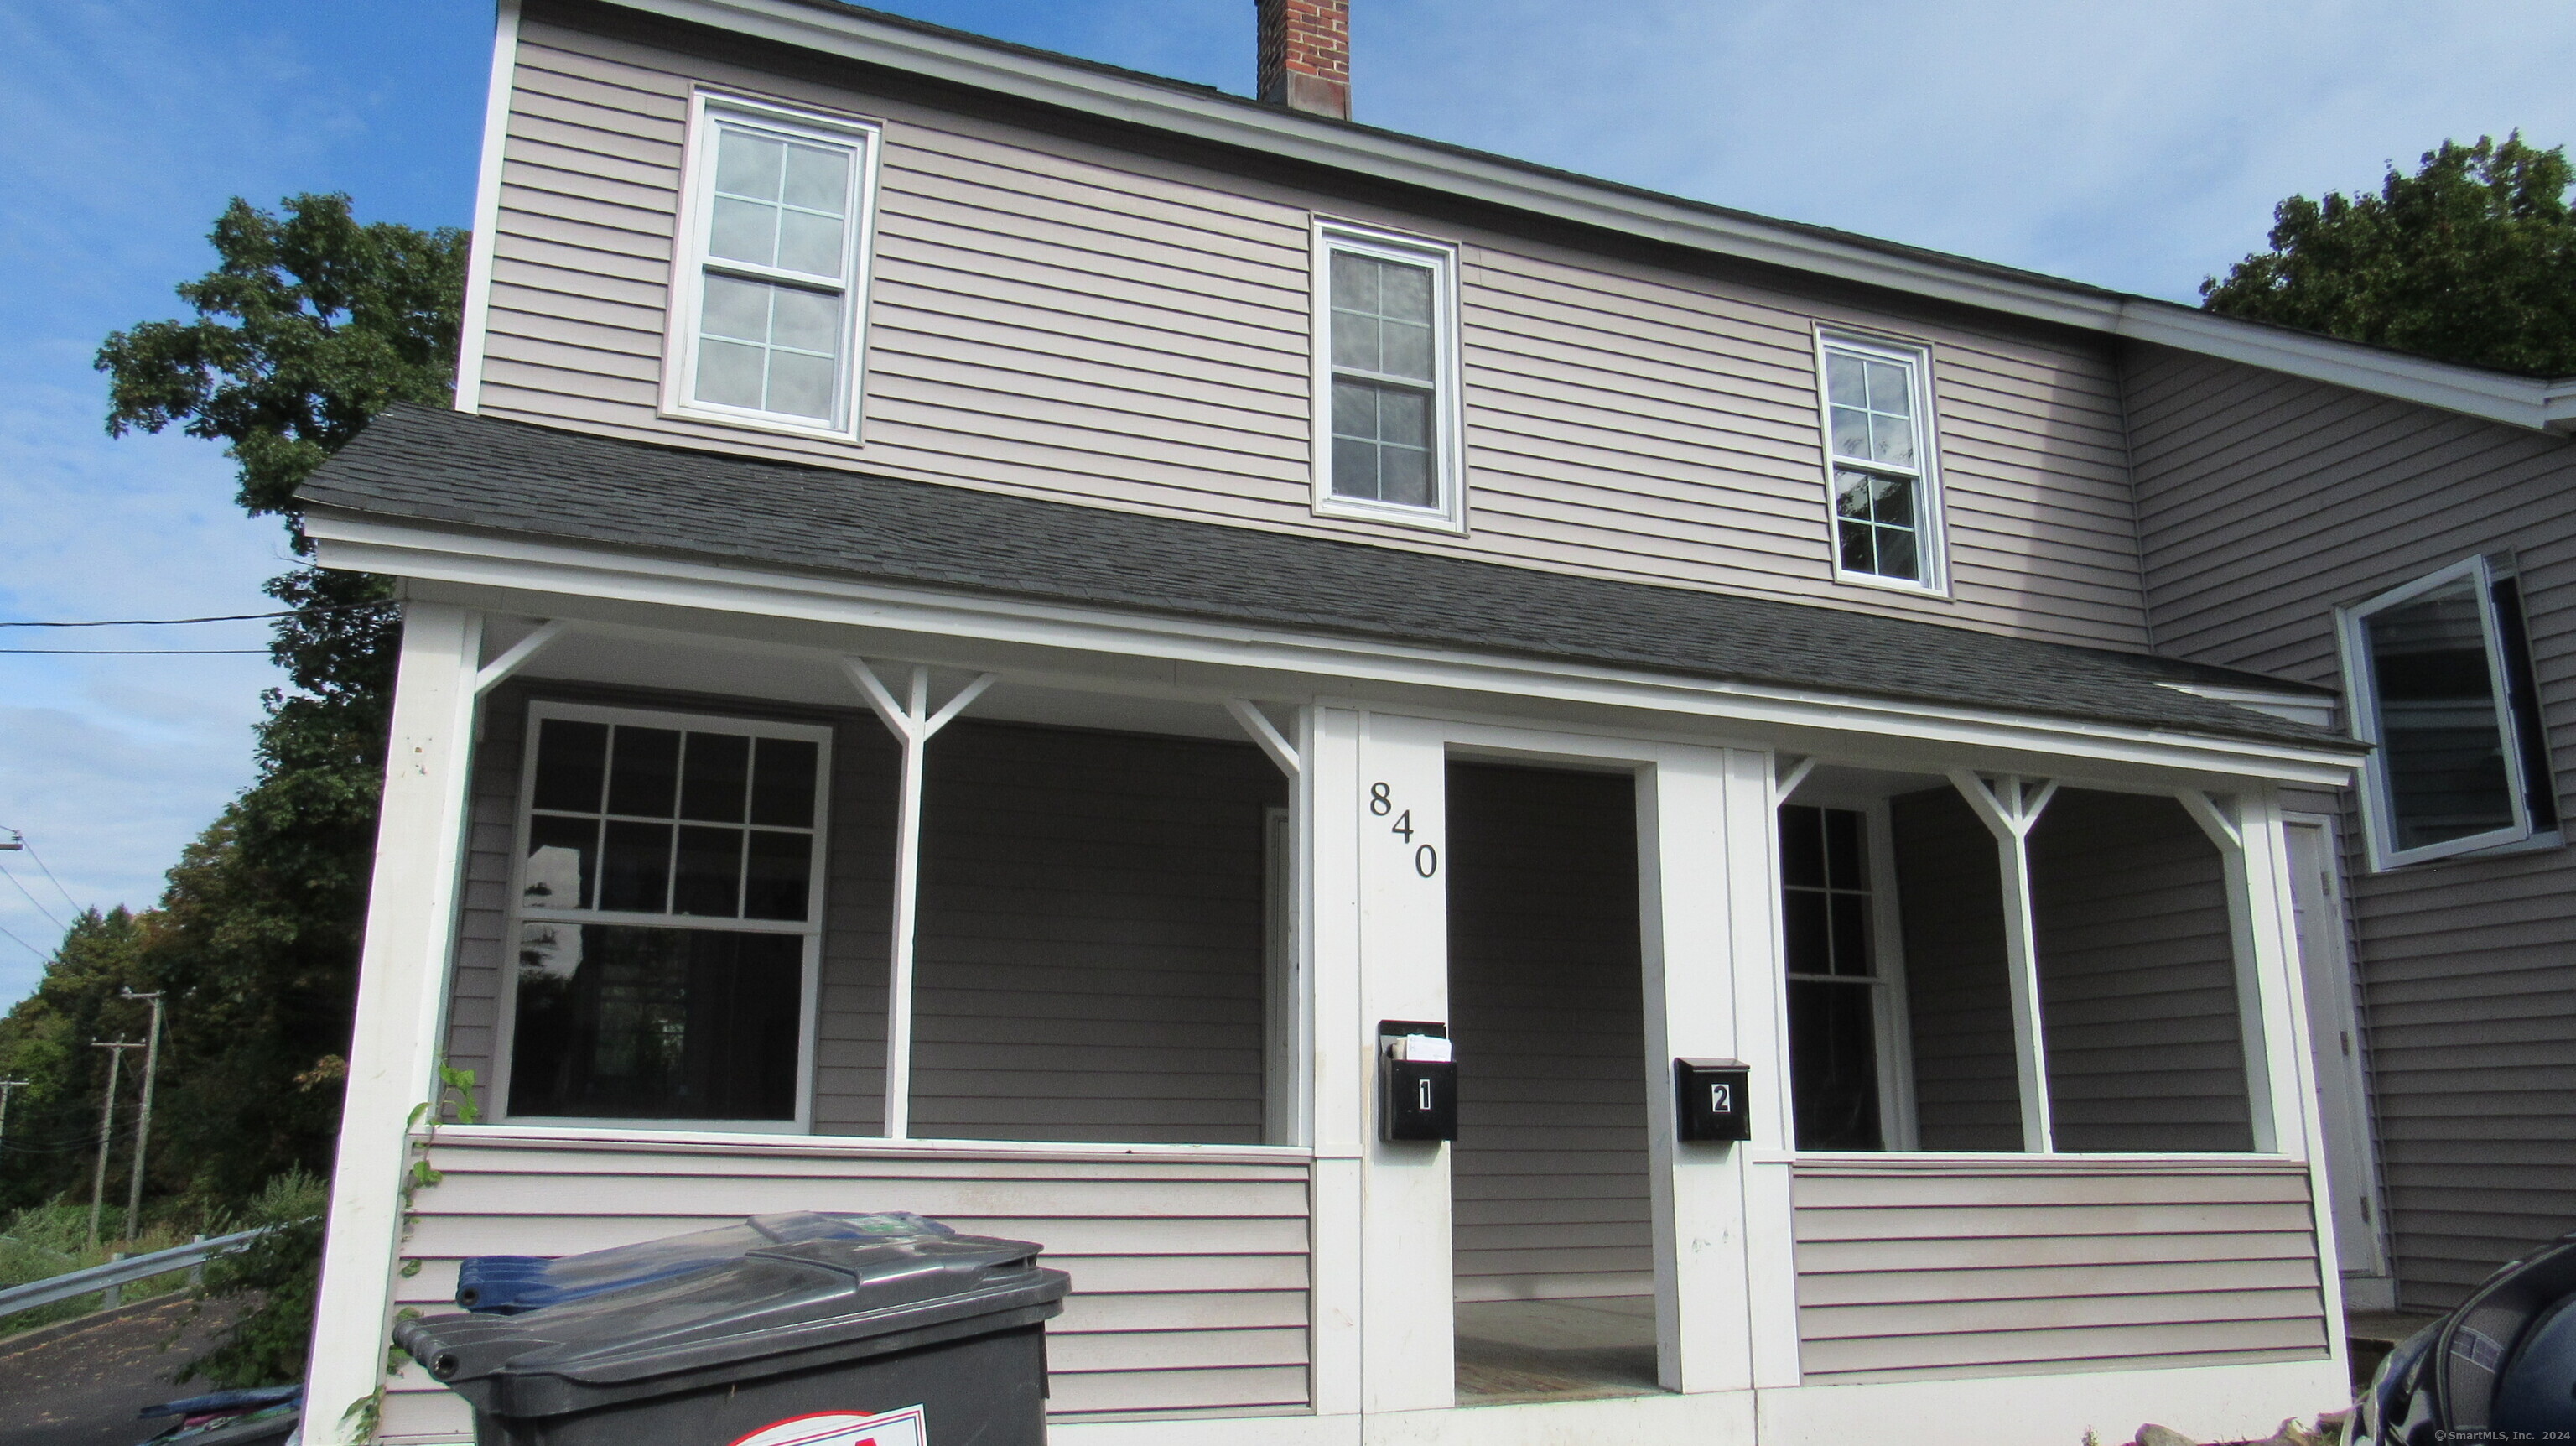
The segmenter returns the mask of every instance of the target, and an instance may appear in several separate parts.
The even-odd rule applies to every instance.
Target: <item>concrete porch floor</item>
[[[1456,1399],[1460,1406],[1513,1404],[1651,1394],[1658,1391],[1654,1301],[1648,1296],[1463,1303],[1456,1305]]]

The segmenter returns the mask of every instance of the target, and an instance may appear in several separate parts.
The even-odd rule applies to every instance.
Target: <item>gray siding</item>
[[[1956,791],[1946,786],[1892,799],[1891,828],[1901,917],[1920,1148],[1929,1151],[2017,1151],[2022,1148],[2018,1080],[1997,851],[1992,836]]]
[[[500,689],[485,703],[471,789],[471,826],[450,1004],[447,1063],[475,1073],[483,1118],[499,1119],[506,1105],[490,1091],[508,954],[506,937],[530,702],[539,699],[728,716],[787,718],[832,725],[834,771],[830,789],[819,1008],[817,1012],[814,1128],[821,1133],[874,1134],[881,1130],[886,947],[889,936],[897,751],[873,716],[784,711],[731,699],[632,690],[515,684]]]
[[[1950,315],[1878,313],[1389,211],[1357,196],[1312,193],[743,66],[714,45],[585,33],[538,4],[524,25],[507,139],[480,407],[496,415],[1043,496],[1680,585],[1758,592],[2082,642],[2137,648],[2145,641],[2115,374],[2102,348],[2051,334],[1979,329]],[[868,343],[865,446],[804,440],[656,415],[687,94],[702,81],[883,118],[887,126]],[[1308,223],[1319,210],[1460,240],[1472,536],[1314,517],[1308,506]],[[1831,583],[1811,335],[1817,319],[1895,331],[1933,345],[1956,598],[1934,599]]]
[[[925,780],[922,883],[914,1019],[913,1133],[920,1137],[1260,1144],[1264,1120],[1265,809],[1287,802],[1281,773],[1251,744],[960,721],[934,739]]]
[[[1793,1186],[1802,1378],[1811,1383],[2195,1366],[2323,1357],[2327,1343],[2306,1167],[2300,1164],[2190,1165],[2039,1160],[1992,1167],[1900,1158],[1879,1162],[1797,1165]]]
[[[403,1249],[418,1271],[394,1281],[398,1306],[451,1310],[458,1261],[487,1253],[565,1254],[617,1246],[781,1210],[919,1210],[965,1231],[1040,1242],[1046,1264],[1068,1271],[1074,1284],[1063,1315],[1048,1325],[1053,1413],[1061,1419],[1113,1413],[1236,1413],[1303,1408],[1308,1402],[1308,1169],[1304,1162],[1218,1154],[1205,1159],[1111,1159],[914,1150],[786,1139],[751,1147],[686,1141],[627,1143],[496,1139],[448,1129],[426,1155],[443,1179],[411,1197],[415,1225]],[[390,1379],[383,1426],[388,1439],[463,1440],[471,1431],[462,1400],[411,1367]]]
[[[2028,842],[2054,1143],[2061,1152],[2250,1151],[2252,1137],[2223,866],[2214,846],[2177,801],[2065,788],[2055,795]]]
[[[2476,552],[2514,551],[2521,564],[2534,665],[2563,809],[2576,756],[2576,465],[2566,441],[2160,349],[2138,348],[2126,363],[2149,595],[2158,647],[2179,655],[2340,686],[2331,612]],[[2387,1203],[2402,1297],[2410,1306],[2449,1307],[2495,1265],[2567,1229],[2576,1207],[2576,953],[2576,862],[2562,849],[2364,873],[2358,819],[2346,794],[2343,834]]]
[[[1460,1058],[1459,1137],[1451,1152],[1454,1274],[1460,1300],[1648,1294],[1653,1289],[1634,783],[1628,776],[1452,764],[1447,793],[1450,1022]]]

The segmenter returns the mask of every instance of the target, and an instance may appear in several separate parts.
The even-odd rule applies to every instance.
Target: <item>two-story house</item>
[[[1263,100],[1240,98],[814,0],[503,0],[455,411],[396,408],[330,462],[302,494],[323,563],[401,578],[406,629],[310,1391],[318,1427],[381,1388],[384,1440],[467,1440],[463,1403],[383,1347],[395,1311],[439,1308],[464,1256],[584,1251],[776,1209],[906,1209],[1041,1244],[1075,1289],[1049,1336],[1059,1442],[1711,1442],[2065,1442],[2151,1418],[2218,1435],[2338,1402],[2346,1265],[2382,1300],[2390,1277],[2349,956],[2354,927],[2434,939],[2472,868],[2545,953],[2562,861],[2522,656],[2560,684],[2566,644],[2521,626],[2512,588],[2571,557],[2499,554],[2563,492],[2570,401],[2543,387],[1612,185],[1351,123],[1340,0],[1262,0]],[[2430,1290],[2531,1234],[2570,1182],[2501,1218],[2461,1112],[2567,1072],[2566,1032],[2503,1041],[2426,945],[2374,987],[2390,1201]],[[1389,1059],[1454,1052],[1456,1139],[1387,1139]],[[1683,1060],[1740,1062],[1744,1141],[1683,1139]],[[2566,1137],[2563,1108],[2512,1135],[2533,1156]],[[2436,1048],[2487,1037],[2506,1052],[2490,1066]]]

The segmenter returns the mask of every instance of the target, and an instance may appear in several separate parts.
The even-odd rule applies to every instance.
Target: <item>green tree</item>
[[[212,1206],[241,1203],[287,1169],[327,1170],[338,1107],[338,1058],[345,1055],[380,787],[398,619],[385,579],[300,566],[266,587],[285,608],[270,646],[290,685],[269,692],[257,739],[257,779],[184,855],[146,932],[142,969],[171,995],[166,1104],[171,1178]],[[194,319],[149,321],[107,337],[96,361],[110,382],[109,432],[170,428],[222,443],[239,466],[239,502],[251,515],[281,514],[297,555],[311,554],[292,496],[309,473],[391,401],[448,402],[458,335],[466,238],[460,231],[357,221],[344,194],[290,196],[277,214],[232,200],[210,232],[217,268],[176,288]]]
[[[2576,374],[2576,220],[2567,201],[2573,173],[2564,148],[2534,149],[2516,132],[2499,143],[2485,136],[2469,147],[2447,140],[2409,175],[2390,167],[2378,194],[2293,196],[2275,208],[2269,251],[2248,255],[2223,277],[2202,282],[2206,308],[2453,361],[2539,376]]]
[[[86,1201],[94,1162],[108,1052],[90,1047],[94,1039],[142,1039],[149,1008],[118,997],[123,987],[143,988],[148,977],[141,962],[145,925],[122,907],[106,912],[91,910],[71,922],[36,991],[0,1018],[0,1076],[29,1081],[10,1101],[0,1165],[0,1216],[61,1196]],[[121,1205],[123,1175],[117,1174],[109,1194]],[[123,1073],[130,1084],[134,1059]],[[111,1164],[122,1168],[122,1151]]]

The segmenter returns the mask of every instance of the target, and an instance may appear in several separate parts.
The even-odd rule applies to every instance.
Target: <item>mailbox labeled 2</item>
[[[1457,1134],[1457,1095],[1456,1066],[1445,1024],[1386,1020],[1380,1026],[1381,1082],[1379,1133],[1385,1141],[1438,1142],[1455,1141]]]
[[[1751,1140],[1751,1115],[1747,1098],[1749,1070],[1741,1061],[1679,1058],[1675,1062],[1678,1139],[1688,1142],[1737,1142]]]

